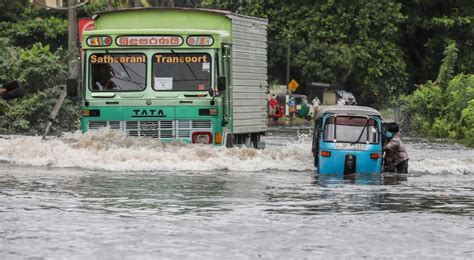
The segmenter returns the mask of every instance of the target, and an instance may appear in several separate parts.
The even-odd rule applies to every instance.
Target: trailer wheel
[[[250,140],[251,142],[251,147],[255,148],[256,150],[258,147],[258,145],[260,141],[260,135],[258,134],[251,134]]]

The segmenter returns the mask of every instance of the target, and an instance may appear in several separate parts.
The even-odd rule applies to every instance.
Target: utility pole
[[[286,73],[286,90],[287,88],[286,94],[285,115],[288,116],[289,116],[289,106],[288,106],[290,90],[289,90],[290,74],[290,57],[291,53],[290,42],[288,39],[287,50],[287,59],[286,64],[287,62]]]
[[[72,57],[73,52],[77,49],[77,32],[76,27],[77,21],[76,14],[76,10],[75,6],[76,0],[68,0],[68,49],[69,53]],[[63,104],[67,94],[66,85],[62,92],[49,116],[44,129],[42,137],[44,140],[47,135],[59,111]],[[70,75],[77,72],[78,66],[77,61],[74,57],[69,59],[68,66],[68,74]]]
[[[77,31],[76,27],[77,25],[76,8],[73,8],[76,2],[76,0],[68,0],[68,8],[69,6],[68,13],[68,50],[70,54],[74,52],[77,47]],[[72,59],[71,59],[68,64],[68,72],[71,73],[73,65],[74,60]]]
[[[287,48],[287,59],[286,64],[287,62],[286,66],[287,64],[286,71],[286,84],[288,85],[290,81],[290,57],[291,53],[290,44],[288,41]]]

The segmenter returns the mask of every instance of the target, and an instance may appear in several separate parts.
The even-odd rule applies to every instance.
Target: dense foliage
[[[357,96],[362,103],[384,102],[399,89],[403,89],[407,82],[407,75],[402,50],[396,43],[398,28],[404,18],[401,12],[401,5],[393,1],[367,0],[359,0],[345,3],[333,1],[261,1],[265,4],[256,5],[248,4],[242,11],[251,15],[265,17],[270,20],[269,31],[269,55],[272,59],[269,65],[270,76],[276,79],[280,82],[284,82],[286,62],[286,50],[289,43],[291,48],[291,64],[292,76],[302,83],[317,82],[326,82],[344,85]]]
[[[0,98],[0,114],[2,118],[0,121],[0,128],[2,132],[13,133],[29,133],[40,134],[50,112],[61,92],[63,88],[64,80],[66,76],[66,60],[60,57],[67,57],[61,48],[52,53],[49,46],[40,43],[36,43],[30,48],[11,47],[6,38],[0,38],[0,81],[5,82],[12,79],[17,79],[29,93],[24,98],[14,101],[5,101]],[[69,129],[77,127],[78,112],[76,106],[71,103],[71,101],[67,101],[57,119],[55,126],[64,129]]]
[[[289,1],[279,0],[239,1],[227,0],[93,0],[78,10],[78,17],[90,16],[94,12],[106,10],[108,2],[114,8],[121,8],[141,6],[190,7],[216,8],[269,19],[268,42],[269,81],[279,84],[286,84],[287,50],[290,46],[290,59],[291,77],[302,83],[299,92],[309,92],[305,85],[311,82],[324,82],[343,85],[357,97],[359,104],[383,107],[400,104],[408,115],[407,122],[415,132],[432,136],[473,140],[474,106],[472,91],[474,67],[474,25],[474,1],[466,0],[451,1],[435,0],[431,1],[409,0],[365,0],[343,1],[319,0],[312,1],[302,0]],[[67,24],[65,11],[32,7],[28,0],[9,1],[0,0],[0,82],[18,79],[28,92],[27,97],[17,101],[0,101],[0,132],[40,132],[56,99],[63,87],[67,69],[67,58],[76,55],[65,51],[67,43]],[[77,127],[78,112],[77,105],[72,101],[68,101],[61,111],[58,121],[60,129]]]
[[[443,51],[449,43],[453,41],[457,43],[459,50],[459,57],[456,66],[458,72],[462,72],[466,74],[474,72],[474,32],[473,28],[474,24],[474,2],[470,0],[458,0],[454,1],[436,0],[425,1],[415,0],[403,0],[402,12],[406,18],[400,29],[400,38],[399,43],[403,49],[408,71],[410,74],[410,88],[407,90],[414,90],[414,84],[421,84],[429,80],[435,79],[437,75],[440,61],[443,57]]]
[[[438,77],[435,82],[429,81],[418,88],[413,94],[403,97],[403,103],[402,110],[405,120],[408,120],[411,127],[414,132],[427,136],[439,138],[448,138],[460,140],[465,140],[469,145],[474,146],[474,75],[459,74],[453,77],[453,69],[457,59],[458,51],[456,44],[452,43],[446,48],[445,57],[439,71]]]

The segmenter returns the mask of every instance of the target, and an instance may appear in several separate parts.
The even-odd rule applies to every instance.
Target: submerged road
[[[108,131],[87,136],[77,133],[45,141],[38,137],[18,137],[0,140],[0,258],[157,258],[231,259],[262,258],[370,257],[409,258],[431,257],[442,258],[472,258],[474,245],[474,150],[452,144],[429,143],[423,140],[405,139],[411,157],[408,181],[383,184],[366,181],[330,181],[319,179],[312,167],[310,140],[304,133],[275,133],[265,137],[268,148],[264,151],[249,149],[229,149],[177,144],[162,145],[152,140],[122,137]]]

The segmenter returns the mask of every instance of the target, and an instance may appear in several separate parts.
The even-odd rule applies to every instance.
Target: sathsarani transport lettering
[[[174,56],[164,56],[156,53],[155,58],[155,62],[160,63],[207,63],[208,61],[208,57],[207,55],[197,56],[180,56],[182,57]]]
[[[92,55],[90,57],[90,62],[93,63],[141,63],[145,63],[146,61],[146,57],[145,55],[139,56],[118,56],[106,55],[102,56]]]

